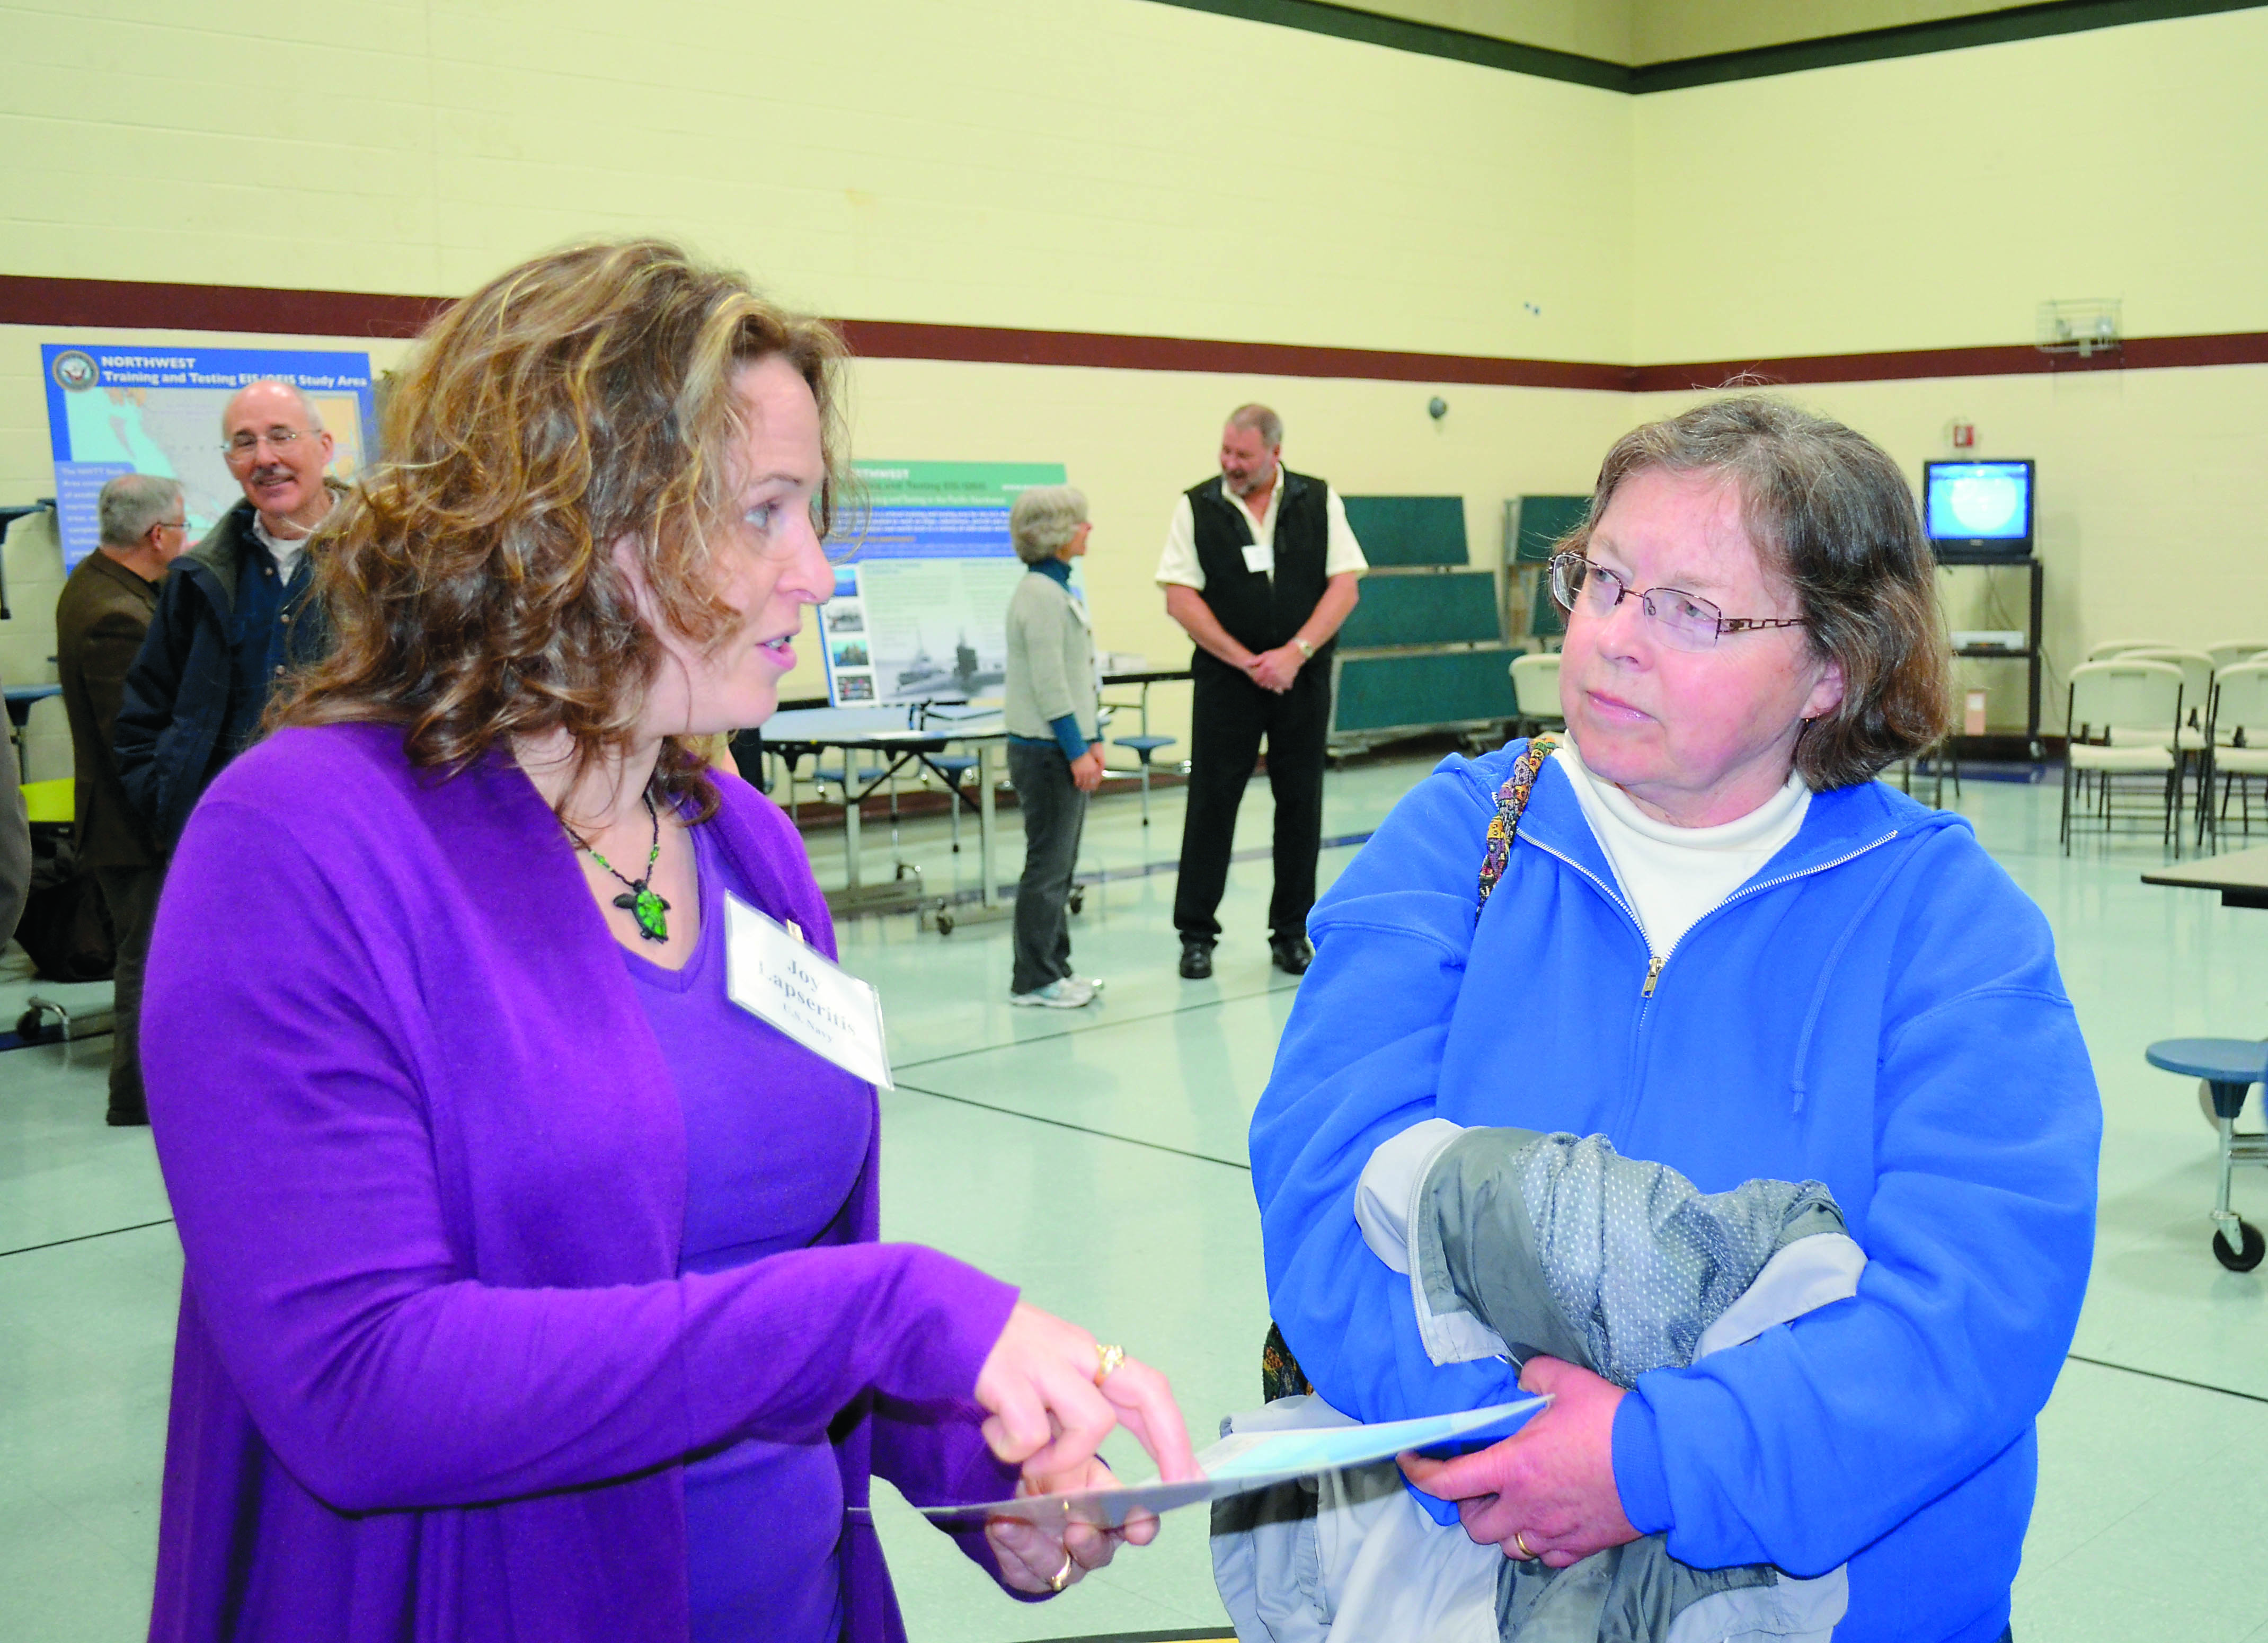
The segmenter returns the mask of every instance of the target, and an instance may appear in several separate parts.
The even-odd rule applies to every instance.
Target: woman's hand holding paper
[[[989,1518],[985,1534],[1008,1586],[1027,1593],[1064,1590],[1091,1571],[1108,1565],[1121,1542],[1138,1546],[1149,1544],[1156,1536],[1160,1523],[1153,1513],[1139,1512],[1130,1514],[1122,1528],[1114,1529],[1074,1516],[1059,1532],[1016,1517]],[[1024,1494],[1065,1492],[1112,1487],[1117,1481],[1108,1467],[1097,1457],[1070,1471],[1034,1481],[1027,1477],[1019,1492]]]
[[[973,1394],[988,1412],[983,1433],[996,1456],[1020,1468],[1033,1492],[1058,1491],[1071,1485],[1051,1481],[1080,1475],[1112,1427],[1123,1425],[1143,1444],[1168,1483],[1198,1476],[1182,1420],[1164,1375],[1131,1357],[1120,1358],[1106,1374],[1102,1350],[1089,1331],[1019,1301],[981,1368]]]

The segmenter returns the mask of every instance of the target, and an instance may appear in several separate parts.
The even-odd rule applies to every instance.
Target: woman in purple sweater
[[[903,1636],[865,1503],[876,1472],[921,1504],[1102,1482],[1095,1444],[1124,1423],[1173,1477],[1195,1472],[1164,1378],[935,1250],[879,1243],[875,1092],[726,999],[724,904],[736,895],[833,954],[830,923],[793,829],[744,783],[705,769],[696,739],[768,718],[803,613],[833,586],[821,547],[837,476],[836,341],[662,244],[575,247],[516,269],[438,319],[388,406],[385,465],[340,512],[322,571],[338,647],[278,711],[279,732],[229,768],[197,808],[173,859],[150,958],[144,1040],[155,1136],[186,1254],[151,1635],[161,1639],[835,1640]],[[1155,1532],[1151,1520],[1121,1536],[996,1522],[959,1538],[1012,1592],[1046,1595]]]

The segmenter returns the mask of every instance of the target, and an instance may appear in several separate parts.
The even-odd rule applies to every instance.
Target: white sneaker
[[[1011,993],[1011,1003],[1015,1006],[1068,1009],[1082,1008],[1093,1001],[1094,992],[1089,984],[1075,977],[1064,977],[1050,983],[1041,988],[1024,993]]]
[[[1068,978],[1088,990],[1091,996],[1098,998],[1105,991],[1107,985],[1106,979],[1081,976],[1075,975]]]

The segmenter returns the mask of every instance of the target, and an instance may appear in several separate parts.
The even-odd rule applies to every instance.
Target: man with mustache
[[[1167,613],[1194,640],[1190,770],[1174,916],[1182,947],[1178,973],[1188,980],[1209,978],[1238,809],[1265,736],[1274,816],[1270,947],[1276,968],[1299,976],[1312,958],[1305,922],[1314,898],[1330,696],[1329,645],[1359,598],[1357,582],[1366,564],[1337,494],[1324,482],[1281,467],[1282,420],[1267,406],[1248,403],[1230,414],[1219,451],[1219,475],[1191,489],[1178,501],[1155,579],[1164,587]]]
[[[202,792],[224,766],[255,738],[270,696],[284,674],[328,649],[328,626],[308,596],[313,567],[306,542],[344,489],[325,476],[335,446],[311,403],[295,386],[274,380],[252,383],[232,397],[223,413],[221,448],[244,496],[165,578],[149,630],[128,677],[114,730],[115,763],[127,795],[162,847],[170,850]]]

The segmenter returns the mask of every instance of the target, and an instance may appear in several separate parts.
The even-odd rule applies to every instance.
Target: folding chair
[[[2100,792],[2099,816],[2107,835],[2115,819],[2115,783],[2119,777],[2144,777],[2162,783],[2163,839],[2179,854],[2179,837],[2175,821],[2182,762],[2176,752],[2183,704],[2183,671],[2171,662],[2122,659],[2086,663],[2073,670],[2067,696],[2068,740],[2059,828],[2060,847],[2068,855],[2075,821],[2075,797],[2081,777],[2092,777]]]
[[[2153,646],[2127,651],[2116,659],[2129,661],[2150,660],[2169,662],[2181,668],[2183,677],[2183,720],[2175,739],[2183,778],[2195,775],[2198,781],[2198,831],[2201,841],[2205,829],[2206,767],[2210,740],[2205,720],[2209,711],[2214,667],[2211,657],[2204,652],[2172,646]],[[2133,739],[2135,733],[2121,733],[2113,741]]]
[[[1557,653],[1517,656],[1509,667],[1522,733],[1530,734],[1565,727],[1559,690],[1561,656]]]
[[[2208,720],[2207,814],[2213,833],[2223,828],[2231,796],[2239,799],[2242,831],[2249,837],[2250,786],[2255,780],[2268,782],[2268,662],[2243,662],[2223,668],[2216,674]],[[2217,806],[2211,802],[2210,786],[2217,776],[2221,787]]]
[[[2261,652],[2268,652],[2268,639],[2226,640],[2205,645],[2203,650],[2212,659],[2216,671],[2256,659]]]
[[[2109,659],[2138,649],[2167,648],[2170,641],[2150,639],[2124,639],[2099,642],[2090,649],[2087,660],[2091,661]]]

